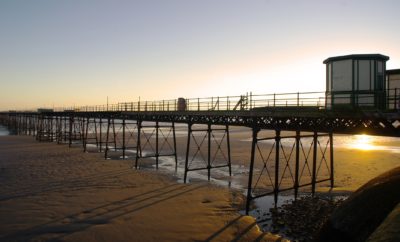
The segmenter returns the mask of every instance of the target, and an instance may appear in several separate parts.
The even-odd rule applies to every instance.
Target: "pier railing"
[[[385,91],[367,91],[349,92],[349,91],[329,93],[323,92],[307,92],[287,93],[259,94],[255,95],[250,92],[244,95],[234,96],[223,96],[199,98],[182,98],[152,101],[123,102],[115,104],[104,105],[82,106],[63,107],[48,109],[45,108],[40,110],[48,110],[61,112],[66,111],[93,112],[118,111],[129,111],[133,112],[144,111],[232,111],[261,110],[266,108],[295,107],[311,107],[315,109],[332,109],[332,104],[335,108],[339,107],[341,108],[362,106],[364,108],[376,108],[382,110],[400,110],[400,89],[389,89]],[[29,110],[33,112],[38,110]]]
[[[325,107],[325,92],[307,92],[301,93],[290,93],[270,94],[254,95],[251,93],[246,93],[245,95],[235,96],[223,96],[199,98],[182,98],[166,100],[150,101],[124,102],[115,104],[103,105],[55,108],[54,111],[64,111],[68,110],[75,111],[149,111],[224,111],[249,110],[266,107],[316,107],[321,108]]]

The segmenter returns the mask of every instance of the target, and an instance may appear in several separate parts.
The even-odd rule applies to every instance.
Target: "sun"
[[[369,151],[370,150],[374,150],[375,148],[375,146],[373,144],[373,140],[371,136],[363,134],[359,135],[355,135],[355,139],[354,141],[353,148],[355,148],[361,150]]]

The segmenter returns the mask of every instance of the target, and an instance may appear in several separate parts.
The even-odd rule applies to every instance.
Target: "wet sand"
[[[0,241],[175,241],[231,241],[237,239],[241,241],[251,241],[263,236],[252,218],[240,215],[236,208],[242,204],[243,198],[240,194],[232,193],[226,188],[217,187],[205,182],[199,182],[188,184],[179,184],[173,179],[158,172],[131,170],[130,161],[116,160],[104,160],[101,153],[83,153],[81,148],[69,148],[65,145],[36,142],[32,137],[16,136],[2,136],[0,140],[0,217]]]
[[[371,179],[395,167],[400,166],[400,138],[382,137],[374,137],[370,136],[365,144],[364,137],[343,135],[334,135],[334,172],[335,186],[332,191],[338,193],[348,193],[354,191]],[[242,190],[247,188],[251,149],[251,129],[242,127],[230,127],[230,137],[232,169],[233,176],[229,178],[228,168],[220,168],[211,170],[211,177],[216,183],[227,186],[229,180],[232,188]],[[182,125],[177,132],[178,174],[175,173],[175,166],[173,158],[160,157],[160,167],[172,175],[176,175],[178,179],[182,179],[186,151],[187,137],[187,129]],[[192,138],[189,160],[191,168],[198,167],[206,167],[207,151],[207,143],[204,139],[205,132],[194,133],[196,141]],[[295,153],[292,149],[295,139],[282,139],[285,154],[281,153],[280,161],[281,161],[280,171],[281,175],[286,167],[282,184],[292,185],[291,175],[294,175]],[[223,132],[216,132],[212,140],[211,159],[215,160],[213,164],[226,164],[227,156],[226,141],[219,143],[224,136]],[[317,160],[318,171],[317,178],[329,178],[329,147],[325,154],[326,162],[322,159],[322,153],[328,138],[323,136],[320,140],[321,145],[318,149]],[[302,170],[302,178],[304,183],[309,182],[311,178],[310,174],[312,159],[312,150],[308,159],[309,167],[305,166],[304,159],[310,151],[311,138],[307,138],[303,141],[304,151],[300,156],[300,170]],[[265,160],[268,155],[273,144],[273,140],[261,142],[259,147]],[[206,180],[208,175],[205,171],[187,173],[189,180]],[[260,172],[264,164],[258,150],[255,162],[255,168]],[[330,182],[317,184],[317,191],[324,192],[330,190]],[[259,137],[274,137],[274,131],[263,131],[259,133]],[[267,164],[270,170],[274,170],[274,151]],[[295,132],[282,132],[282,136],[293,136]],[[221,145],[222,153],[215,149],[216,145]],[[201,151],[197,152],[196,142],[201,146]],[[288,161],[288,167],[284,166],[286,157]],[[310,191],[310,187],[306,187],[302,191]],[[152,153],[151,149],[147,149],[147,153]],[[154,158],[149,164],[155,164]],[[130,159],[134,160],[132,152]],[[192,156],[196,153],[196,157]]]
[[[0,231],[3,239],[26,241],[30,239],[52,239],[64,241],[106,241],[111,238],[116,241],[133,240],[156,241],[194,241],[198,240],[227,241],[235,240],[250,241],[262,236],[252,219],[240,215],[237,211],[242,209],[245,190],[247,183],[251,143],[251,130],[246,128],[232,127],[230,133],[233,177],[229,178],[228,168],[211,170],[212,183],[207,183],[207,171],[189,172],[190,185],[182,184],[186,145],[187,140],[185,127],[179,127],[177,133],[178,173],[175,169],[173,157],[160,157],[160,169],[156,172],[154,158],[140,160],[141,171],[131,169],[134,159],[134,150],[128,151],[128,160],[120,160],[121,152],[110,152],[111,160],[104,160],[103,153],[98,153],[94,147],[89,147],[89,153],[83,153],[81,144],[76,144],[71,148],[53,143],[38,143],[31,137],[22,137],[10,136],[0,137],[0,144],[1,186],[0,214],[1,224]],[[374,177],[392,168],[400,165],[400,141],[396,139],[376,139],[374,145],[393,148],[389,149],[364,150],[351,146],[358,141],[347,142],[348,136],[335,136],[334,168],[335,172],[335,189],[330,190],[329,182],[318,184],[317,192],[340,194],[349,194]],[[202,143],[202,155],[193,158],[191,166],[205,166],[204,157],[207,147]],[[256,204],[265,209],[272,206],[273,200],[268,198],[260,201]],[[217,152],[215,163],[225,161],[224,156]],[[286,153],[290,153],[292,143],[288,142],[283,145]],[[265,153],[271,148],[271,142],[262,144]],[[203,134],[195,134],[198,144],[202,142]],[[259,171],[262,167],[263,163],[258,159],[255,165]],[[223,137],[223,133],[216,134],[214,142],[219,142],[218,137]],[[268,131],[259,134],[273,137],[272,132]],[[150,144],[142,151],[151,153]],[[196,153],[196,147],[191,147],[191,154]],[[290,180],[290,176],[286,172],[285,180]],[[310,191],[310,187],[305,187],[303,192]],[[223,152],[227,151],[222,141]],[[169,146],[164,144],[164,148],[168,150]]]

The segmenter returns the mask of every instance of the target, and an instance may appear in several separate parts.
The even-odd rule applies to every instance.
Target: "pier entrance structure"
[[[247,127],[252,130],[249,162],[246,212],[250,210],[250,204],[254,199],[273,194],[276,202],[279,192],[293,190],[296,197],[300,187],[310,187],[313,194],[318,183],[329,182],[330,187],[334,187],[334,134],[363,134],[400,137],[400,116],[398,102],[400,93],[391,78],[386,86],[384,81],[386,57],[381,55],[353,55],[327,59],[327,92],[318,92],[254,95],[250,93],[238,96],[201,98],[121,103],[110,105],[61,108],[52,110],[0,112],[0,124],[7,126],[13,134],[34,135],[39,141],[56,142],[60,144],[79,145],[85,151],[94,147],[100,152],[105,152],[105,159],[116,154],[123,159],[133,157],[132,168],[140,168],[142,158],[151,157],[155,159],[155,167],[158,168],[158,159],[162,156],[170,156],[178,169],[178,161],[175,125],[187,125],[186,147],[179,147],[185,151],[184,164],[184,181],[194,170],[206,170],[209,180],[215,169],[228,169],[232,174],[230,138],[230,126],[240,126]],[[202,163],[196,164],[198,157],[202,157]],[[361,74],[362,70],[367,70],[368,74]]]
[[[326,108],[330,109],[352,109],[356,108],[367,109],[386,109],[386,101],[387,93],[386,82],[385,80],[386,62],[390,57],[379,54],[358,54],[356,55],[351,55],[332,57],[327,59],[322,63],[326,64],[326,74],[327,78],[326,82],[327,98]]]

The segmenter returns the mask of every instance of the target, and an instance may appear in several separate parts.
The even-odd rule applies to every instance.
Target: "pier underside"
[[[209,181],[213,170],[227,168],[232,175],[230,137],[230,126],[243,126],[252,129],[250,162],[248,177],[246,213],[250,208],[250,204],[254,199],[273,194],[276,202],[279,192],[293,190],[296,198],[301,187],[310,187],[313,194],[318,183],[329,182],[330,187],[334,187],[334,153],[333,134],[363,134],[400,137],[400,115],[396,113],[366,112],[335,112],[313,108],[268,108],[245,111],[177,111],[131,112],[127,111],[111,112],[14,112],[0,113],[0,123],[8,127],[13,134],[32,135],[39,141],[54,142],[71,145],[76,144],[81,145],[83,150],[93,149],[104,154],[104,158],[115,157],[125,159],[129,150],[136,154],[131,166],[140,170],[142,158],[154,158],[157,170],[160,157],[165,156],[174,158],[176,170],[178,165],[177,147],[175,129],[176,123],[187,124],[185,164],[183,180],[186,182],[192,171],[206,170]],[[273,135],[263,133],[264,129],[273,131]],[[292,131],[293,135],[281,134],[285,131]],[[285,142],[286,148],[281,143]]]

